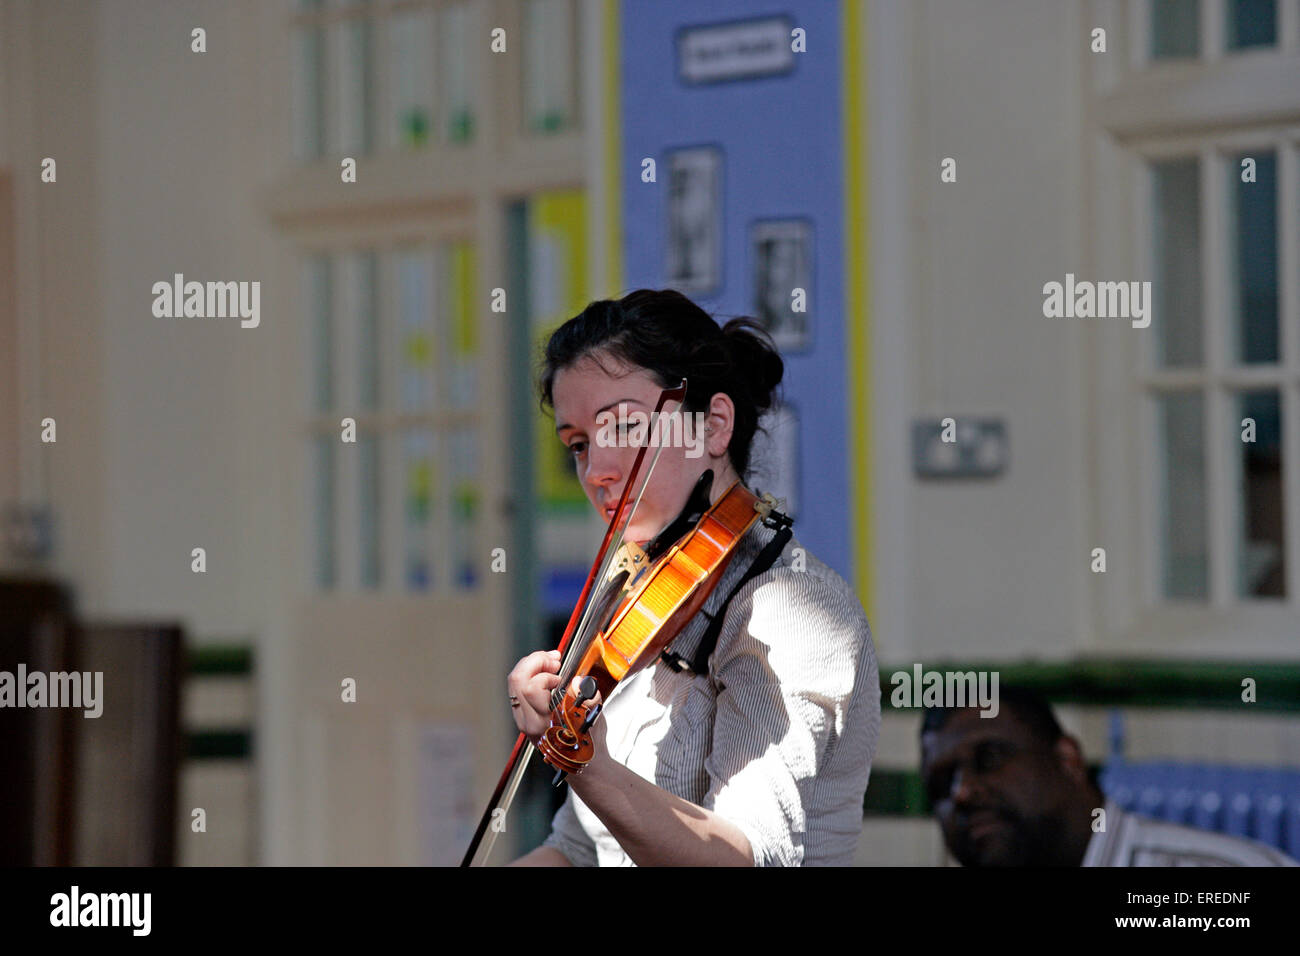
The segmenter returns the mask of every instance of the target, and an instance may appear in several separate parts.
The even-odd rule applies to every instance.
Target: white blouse
[[[747,836],[757,865],[848,865],[855,855],[862,824],[863,800],[880,730],[880,688],[874,647],[863,608],[847,582],[791,538],[771,568],[748,582],[731,601],[706,675],[675,670],[661,659],[615,687],[602,713],[610,756],[657,786],[725,817]],[[558,849],[575,865],[628,866],[635,865],[594,813],[570,791],[544,844]],[[719,583],[702,608],[670,646],[689,661],[713,614],[776,531],[757,522],[743,539]]]

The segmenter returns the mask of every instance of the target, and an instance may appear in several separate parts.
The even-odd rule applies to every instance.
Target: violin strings
[[[570,644],[560,671],[561,681],[559,686],[566,688],[582,655],[578,653],[579,647],[584,653],[593,635],[589,634],[593,610],[599,602],[593,594],[585,608],[573,640]],[[597,574],[597,580],[604,582],[611,562],[624,543],[624,538],[649,484],[663,449],[663,443],[658,443],[638,492],[622,528],[616,545],[607,550]],[[651,429],[655,428],[663,412],[654,412],[651,417]]]
[[[575,652],[580,645],[584,651],[591,638],[590,632],[595,607],[605,602],[598,600],[602,593],[590,595],[575,632],[575,639],[571,641],[561,666],[561,686],[567,686],[582,655]],[[604,582],[614,555],[622,548],[628,528],[649,484],[663,448],[661,443],[655,450],[645,477],[618,538],[617,546],[607,549],[597,573],[597,580]],[[508,812],[532,757],[538,748],[529,741],[510,779],[498,806]],[[498,833],[494,825],[484,835],[478,858],[484,865],[489,858]],[[662,412],[655,412],[652,416],[652,427],[657,421]]]

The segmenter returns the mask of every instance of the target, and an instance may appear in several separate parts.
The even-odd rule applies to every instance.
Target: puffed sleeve
[[[586,866],[593,867],[597,865],[597,856],[594,844],[577,819],[573,806],[574,798],[571,789],[559,810],[555,814],[552,821],[552,831],[542,845],[557,849],[575,866]]]
[[[819,780],[818,773],[842,734],[855,692],[866,694],[874,652],[865,616],[854,595],[813,574],[782,567],[758,576],[739,591],[728,610],[711,668],[717,692],[711,754],[704,764],[711,783],[703,805],[734,823],[747,836],[757,866],[799,866],[804,860],[807,811],[814,796],[825,801],[831,795],[815,788],[841,786],[835,781]],[[861,820],[861,789],[855,811]],[[862,767],[862,788],[870,767]]]

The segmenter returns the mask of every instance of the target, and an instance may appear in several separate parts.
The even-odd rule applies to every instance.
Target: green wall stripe
[[[935,661],[922,663],[922,671],[997,671],[1000,685],[1016,684],[1036,691],[1053,703],[1103,707],[1186,709],[1230,709],[1240,712],[1300,713],[1300,663],[1269,661],[1152,660],[1148,659],[1097,658],[1060,662],[973,662]],[[880,668],[883,710],[897,710],[890,699],[895,687],[890,677],[900,671],[913,674],[913,664]],[[1242,680],[1251,677],[1256,683],[1254,704],[1242,701]]]
[[[185,747],[186,759],[249,759],[252,755],[252,733],[246,730],[193,731],[185,735]]]
[[[253,670],[254,656],[251,646],[243,645],[203,645],[187,648],[187,666],[189,675],[204,676],[251,675]]]

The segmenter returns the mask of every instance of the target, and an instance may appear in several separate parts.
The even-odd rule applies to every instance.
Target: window
[[[1150,4],[1151,26],[1151,46],[1150,55],[1153,60],[1196,57],[1200,52],[1200,32],[1199,28],[1200,0],[1155,0]]]
[[[1182,59],[1209,58],[1266,48],[1294,50],[1297,41],[1296,18],[1296,0],[1146,0],[1145,6],[1147,31],[1146,56],[1151,62]]]
[[[467,1],[443,6],[440,11],[441,24],[439,53],[441,66],[440,81],[442,112],[442,138],[448,143],[467,143],[474,138],[474,119],[470,89],[471,83],[469,52],[472,44],[470,6]]]
[[[1088,201],[1098,208],[1085,239],[1099,277],[1151,281],[1150,327],[1100,335],[1089,345],[1097,377],[1089,394],[1098,480],[1090,486],[1094,540],[1108,542],[1125,566],[1121,575],[1097,575],[1091,592],[1098,642],[1109,648],[1167,653],[1218,653],[1228,641],[1242,654],[1293,654],[1300,594],[1300,124],[1300,84],[1293,82],[1300,56],[1300,0],[1139,0],[1123,6],[1092,0],[1090,17],[1115,32],[1120,56],[1090,57]]]
[[[301,0],[292,21],[297,53],[295,123],[296,155],[305,163],[336,155],[362,156],[380,150],[418,149],[433,143],[464,144],[473,141],[475,126],[471,79],[474,7],[470,0],[410,0],[386,3],[370,0]]]
[[[398,12],[388,22],[391,75],[389,108],[390,130],[388,141],[390,146],[419,147],[427,144],[433,136],[434,94],[434,60],[430,53],[434,36],[434,13],[430,7]]]
[[[337,117],[336,136],[332,144],[334,151],[347,155],[366,155],[374,148],[375,97],[374,92],[374,48],[373,23],[362,0],[344,6],[356,10],[329,26],[329,49],[335,67],[332,77],[334,84],[334,108],[331,115]]]
[[[1191,153],[1148,159],[1146,169],[1154,307],[1149,367],[1145,383],[1155,432],[1160,594],[1164,599],[1224,603],[1295,597],[1287,581],[1298,543],[1287,531],[1287,510],[1296,507],[1297,467],[1284,453],[1289,418],[1300,408],[1300,375],[1294,334],[1283,336],[1284,326],[1296,330],[1296,314],[1283,321],[1283,301],[1295,312],[1300,275],[1281,266],[1282,222],[1300,223],[1296,172],[1300,157],[1300,129],[1280,136],[1257,134],[1227,142],[1208,138]],[[1278,169],[1289,169],[1290,181],[1282,188]],[[1283,204],[1290,202],[1293,215],[1284,215]],[[1292,236],[1288,247],[1294,249],[1300,236]]]
[[[297,32],[296,45],[298,59],[295,114],[296,122],[295,136],[297,157],[304,162],[323,156],[327,136],[324,88],[325,66],[325,31],[319,24],[313,21],[302,25]]]
[[[318,253],[307,260],[304,273],[311,372],[306,446],[312,499],[310,507],[312,584],[317,590],[453,591],[477,587],[485,570],[476,532],[481,510],[478,398],[479,360],[474,246],[466,241],[402,244]],[[355,420],[355,441],[346,432],[343,419]]]
[[[1226,6],[1225,43],[1227,50],[1238,50],[1261,46],[1277,46],[1277,0],[1228,0]]]
[[[524,122],[527,130],[534,133],[553,133],[563,131],[577,125],[577,55],[576,19],[572,0],[525,0],[523,23],[525,47],[522,97]]]

